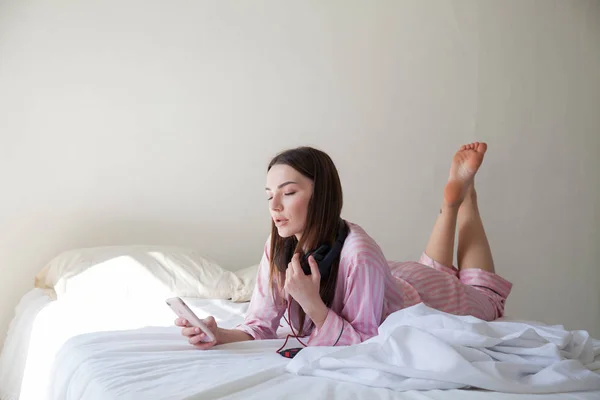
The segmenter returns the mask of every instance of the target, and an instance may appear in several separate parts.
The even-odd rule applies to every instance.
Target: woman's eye
[[[290,193],[285,193],[286,196],[290,196],[296,193],[297,192],[288,192]]]
[[[272,200],[273,197],[269,197],[267,200],[269,201]]]

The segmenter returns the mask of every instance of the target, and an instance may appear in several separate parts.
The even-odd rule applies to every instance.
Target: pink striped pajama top
[[[378,245],[360,226],[347,221],[350,231],[341,252],[335,297],[321,329],[316,329],[306,316],[303,333],[308,336],[307,346],[319,346],[349,345],[359,343],[376,335],[378,328],[388,315],[396,311],[422,302],[430,307],[446,312],[459,315],[471,315],[486,320],[492,320],[502,316],[506,299],[513,285],[496,274],[475,268],[460,270],[442,265],[423,254],[418,262],[401,262],[387,261]],[[255,287],[244,323],[236,327],[257,339],[274,339],[282,317],[287,308],[287,295],[278,291],[274,297],[269,282],[269,241],[267,241],[259,268]],[[297,332],[299,304],[291,302],[291,321]]]

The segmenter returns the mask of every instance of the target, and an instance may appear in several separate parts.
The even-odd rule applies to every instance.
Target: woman
[[[219,328],[212,316],[204,320],[216,337],[215,341],[203,343],[204,334],[180,318],[175,321],[191,344],[203,350],[218,344],[257,339],[273,339],[286,310],[297,336],[308,336],[307,345],[347,345],[359,343],[377,334],[377,329],[390,313],[422,302],[444,312],[460,315],[471,315],[486,320],[493,320],[503,315],[505,301],[513,285],[495,273],[491,252],[479,213],[474,185],[474,177],[483,160],[488,145],[477,142],[462,146],[453,158],[440,212],[425,250],[418,262],[388,262],[376,242],[357,224],[341,220],[342,188],[336,168],[328,155],[318,150],[307,147],[292,149],[279,154],[269,163],[266,189],[272,221],[271,235],[267,241],[259,268],[256,285],[244,323],[233,329]],[[323,280],[318,265],[313,256],[307,258],[311,273],[306,275],[301,266],[302,255],[324,244],[331,245],[340,237],[344,245]],[[459,231],[458,254],[458,270],[452,266],[456,225]]]

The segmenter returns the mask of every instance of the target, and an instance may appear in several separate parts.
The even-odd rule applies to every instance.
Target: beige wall
[[[315,145],[329,152],[339,166],[346,194],[344,216],[362,225],[379,241],[389,259],[415,258],[423,248],[438,209],[450,158],[461,142],[487,140],[490,150],[478,180],[481,207],[499,272],[516,284],[507,309],[512,316],[564,324],[571,329],[587,329],[600,338],[599,194],[600,140],[600,3],[596,1],[251,1],[71,1],[15,1],[0,2],[0,326],[3,333],[19,298],[31,287],[34,274],[53,256],[71,247],[134,243],[173,244],[195,246],[232,269],[258,263],[269,224],[263,189],[266,163],[279,149],[302,144]]]

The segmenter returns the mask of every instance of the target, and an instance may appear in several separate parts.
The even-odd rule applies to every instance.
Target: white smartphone
[[[204,324],[200,318],[196,316],[194,312],[188,307],[182,299],[178,297],[174,297],[166,300],[167,305],[174,311],[176,315],[188,321],[192,326],[200,328],[204,332],[206,336],[202,342],[209,342],[217,340],[208,327]]]

